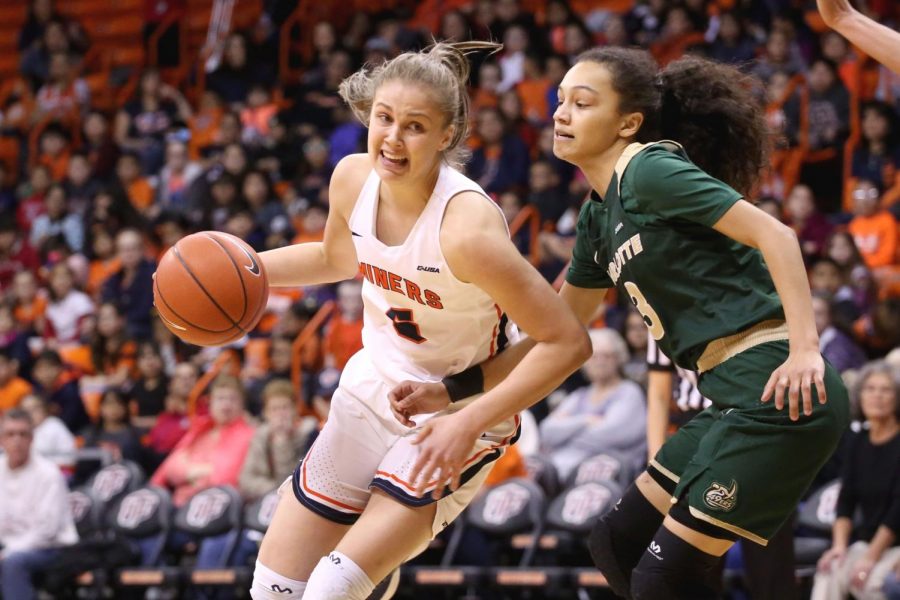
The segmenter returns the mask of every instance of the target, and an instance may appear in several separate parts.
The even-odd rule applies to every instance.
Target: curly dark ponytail
[[[747,77],[732,67],[701,58],[690,56],[679,59],[660,71],[651,56],[645,50],[606,47],[589,50],[578,57],[577,62],[588,61],[600,63],[610,71],[613,86],[620,98],[620,113],[639,112],[644,115],[644,122],[635,140],[644,143],[661,139],[671,139],[682,144],[693,162],[706,172],[746,195],[750,193],[766,161],[768,138],[762,108],[751,93]]]
[[[768,134],[761,106],[751,93],[748,77],[732,67],[697,57],[688,56],[671,63],[659,75],[659,86],[661,93],[661,137],[681,142],[694,163],[711,175],[727,183],[742,194],[750,193],[766,163],[768,150]]]

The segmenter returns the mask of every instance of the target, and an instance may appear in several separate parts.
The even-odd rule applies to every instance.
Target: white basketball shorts
[[[347,365],[339,387],[333,396],[328,419],[316,440],[293,474],[292,485],[295,496],[301,504],[321,516],[340,524],[353,524],[364,510],[374,486],[399,502],[411,506],[424,506],[433,502],[432,492],[438,485],[436,481],[429,483],[421,497],[414,494],[414,487],[409,475],[417,457],[418,448],[410,443],[417,431],[400,424],[391,412],[387,396],[393,385],[385,382],[377,373],[363,350],[356,354]],[[471,501],[496,461],[519,436],[520,420],[518,416],[483,434],[476,442],[465,464],[460,487],[453,493],[445,486],[438,504],[432,534],[436,535],[450,524]],[[420,425],[426,420],[458,409],[454,404],[446,411],[427,417],[419,416],[414,419]]]

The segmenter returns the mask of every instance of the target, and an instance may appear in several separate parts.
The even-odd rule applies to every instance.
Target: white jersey
[[[449,166],[443,164],[433,193],[404,243],[389,247],[376,238],[376,217],[379,199],[380,178],[373,169],[359,195],[349,221],[363,282],[364,322],[362,337],[365,350],[381,377],[391,383],[406,379],[433,381],[461,371],[494,355],[506,346],[514,332],[506,316],[489,295],[475,285],[459,281],[450,270],[439,243],[440,229],[448,202],[460,192],[474,191],[485,197],[485,202],[494,203],[477,184]]]

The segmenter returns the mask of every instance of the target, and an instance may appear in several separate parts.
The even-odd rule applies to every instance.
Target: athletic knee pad
[[[251,600],[298,600],[304,597],[306,582],[297,581],[283,576],[270,569],[257,560],[255,566],[252,584],[250,590]]]
[[[665,527],[661,527],[653,539],[632,573],[631,582],[631,592],[634,600],[718,600],[720,596],[721,581],[718,565],[722,558],[705,553],[680,538]]]
[[[352,560],[342,552],[334,551],[319,561],[309,579],[303,600],[366,600],[372,592],[375,586],[364,571]]]

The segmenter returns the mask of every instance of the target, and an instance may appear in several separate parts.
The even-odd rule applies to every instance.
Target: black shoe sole
[[[612,591],[619,596],[631,600],[630,576],[622,570],[617,558],[612,550],[612,537],[609,528],[602,519],[595,523],[589,537],[588,546],[591,557],[595,565],[605,577]]]

